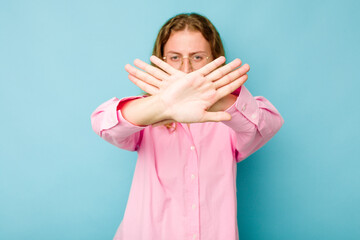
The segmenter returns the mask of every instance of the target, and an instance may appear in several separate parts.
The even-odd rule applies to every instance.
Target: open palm
[[[165,62],[152,55],[151,61],[160,68],[154,67],[139,60],[135,60],[134,64],[144,71],[142,71],[128,64],[124,67],[129,73],[129,79],[140,88],[152,95],[158,95],[169,117],[168,121],[173,121],[185,123],[203,122],[210,121],[221,121],[228,120],[232,117],[227,113],[223,111],[217,112],[209,112],[208,109],[215,103],[225,96],[236,90],[239,87],[247,80],[247,73],[250,67],[246,64],[238,68],[241,64],[240,60],[236,59],[227,65],[220,67],[225,61],[224,57],[218,58],[198,70],[187,74],[173,68]]]

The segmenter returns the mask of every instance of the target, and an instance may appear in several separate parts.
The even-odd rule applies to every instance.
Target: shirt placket
[[[200,239],[200,211],[199,207],[200,202],[199,197],[199,181],[198,174],[199,170],[197,149],[191,134],[187,128],[186,130],[190,140],[190,145],[187,150],[191,153],[189,153],[189,158],[187,159],[186,182],[187,195],[186,198],[186,208],[188,212],[187,215],[189,217],[188,222],[188,227],[189,233],[188,231],[189,240],[196,240]]]

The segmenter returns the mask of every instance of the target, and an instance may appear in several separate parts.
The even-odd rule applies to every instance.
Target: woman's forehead
[[[170,51],[180,53],[184,53],[207,52],[211,52],[210,45],[206,39],[203,36],[201,32],[197,31],[181,30],[183,31],[180,31],[172,32],[169,38],[164,47],[164,52],[168,52]]]

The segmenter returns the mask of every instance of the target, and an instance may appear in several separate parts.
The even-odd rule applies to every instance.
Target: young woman
[[[273,105],[263,97],[253,97],[243,84],[247,79],[248,66],[237,59],[225,65],[224,49],[218,32],[208,19],[198,14],[180,14],[167,21],[161,29],[156,40],[150,65],[140,60],[134,60],[136,68],[128,64],[124,67],[129,73],[129,79],[148,94],[144,96],[130,97],[119,99],[113,98],[99,106],[93,113],[91,118],[94,131],[104,139],[119,148],[138,152],[138,158],[125,214],[114,239],[119,240],[182,240],[186,239],[217,240],[238,240],[236,187],[236,163],[244,159],[261,147],[278,131],[283,123],[283,119]]]

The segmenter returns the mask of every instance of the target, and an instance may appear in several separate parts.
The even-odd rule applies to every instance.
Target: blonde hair
[[[183,13],[175,16],[169,19],[161,28],[157,36],[154,46],[152,54],[163,60],[164,55],[164,47],[170,37],[171,33],[184,30],[197,31],[201,33],[205,39],[209,42],[213,59],[215,59],[221,56],[225,56],[224,48],[219,34],[214,25],[205,17],[196,13]],[[177,124],[165,124],[168,130],[175,131]]]
[[[173,31],[181,31],[187,29],[191,31],[197,31],[201,32],[203,36],[209,43],[211,48],[212,56],[215,59],[221,56],[225,56],[223,45],[219,34],[214,25],[205,17],[196,13],[184,13],[175,16],[169,19],[161,28],[156,39],[153,50],[153,54],[161,59],[163,58],[163,53],[164,47],[170,36]]]

